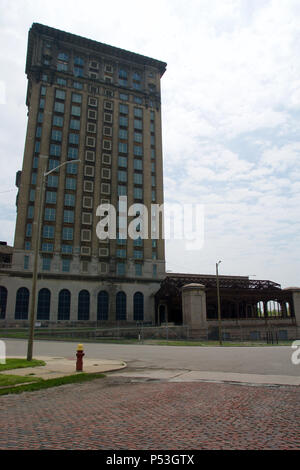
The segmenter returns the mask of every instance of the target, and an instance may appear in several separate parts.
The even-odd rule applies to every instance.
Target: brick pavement
[[[255,387],[229,384],[207,383],[172,383],[166,382],[130,383],[109,378],[78,385],[71,385],[30,393],[0,397],[0,449],[50,449],[133,450],[183,450],[222,449],[300,449],[300,387]]]

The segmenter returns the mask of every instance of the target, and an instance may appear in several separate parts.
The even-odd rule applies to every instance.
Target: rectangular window
[[[91,147],[95,147],[96,143],[96,141],[94,137],[87,137],[86,140],[86,146]]]
[[[73,105],[71,108],[71,113],[74,117],[75,116],[79,117],[81,114],[81,108],[78,106]]]
[[[73,224],[74,222],[74,211],[70,210],[64,210],[64,223],[69,223]]]
[[[143,124],[142,120],[136,119],[134,119],[134,129],[141,130],[142,130],[143,126]]]
[[[84,196],[83,199],[83,207],[85,208],[92,209],[93,207],[93,199],[92,197]]]
[[[134,155],[137,156],[143,156],[143,147],[141,146],[136,146],[135,144],[134,149]]]
[[[139,250],[134,250],[133,254],[133,258],[136,259],[143,259],[143,251]]]
[[[69,241],[73,240],[73,228],[65,227],[64,227],[62,231],[62,239],[66,241],[70,240]]]
[[[71,144],[78,145],[79,143],[79,134],[71,133],[69,135],[69,143]]]
[[[46,194],[46,203],[51,204],[56,204],[57,200],[57,193],[52,191],[47,191]]]
[[[137,263],[135,265],[135,275],[138,276],[142,276],[142,265],[143,264]]]
[[[143,161],[138,159],[134,159],[134,169],[137,170],[143,170]]]
[[[56,219],[56,209],[52,208],[46,208],[45,210],[44,219],[47,221],[55,221]]]
[[[43,114],[44,113],[40,112],[38,114],[37,122],[39,123],[43,123]]]
[[[74,190],[76,190],[76,184],[77,182],[75,178],[69,178],[67,177],[65,181],[65,189]]]
[[[40,127],[37,127],[36,132],[36,138],[41,138],[42,132],[42,127],[38,126]]]
[[[65,206],[74,207],[75,205],[75,195],[71,194],[65,194],[64,203]]]
[[[63,127],[63,124],[64,120],[62,116],[58,116],[54,115],[53,118],[53,126],[59,127]]]
[[[84,181],[84,188],[83,188],[85,192],[93,192],[94,188],[94,185],[92,181]]]
[[[82,212],[82,224],[87,225],[91,225],[92,223],[92,214],[87,212]]]
[[[120,167],[127,168],[127,158],[128,157],[120,156],[118,158],[118,166]]]
[[[82,103],[82,95],[76,93],[72,93],[72,102],[75,103]]]
[[[75,119],[71,119],[70,122],[70,129],[75,130],[80,130],[80,121]]]
[[[89,166],[87,164],[84,168],[84,175],[90,177],[94,177],[94,170],[95,170],[93,166]]]
[[[143,134],[139,132],[135,132],[134,135],[134,141],[140,143],[144,142],[143,141]]]
[[[64,79],[60,77],[57,77],[57,81],[56,81],[58,85],[65,86],[67,86],[67,81]]]
[[[119,138],[122,140],[127,140],[128,138],[128,131],[125,129],[119,129]]]
[[[126,273],[126,267],[125,263],[117,263],[117,274],[120,275],[125,275]]]
[[[64,103],[59,102],[55,102],[54,109],[54,111],[60,113],[64,113]]]
[[[136,104],[143,104],[143,99],[139,97],[135,96],[134,95],[133,99]]]
[[[44,225],[43,228],[43,238],[51,239],[55,239],[54,238],[55,227],[53,226],[48,225]]]
[[[93,162],[95,161],[95,152],[91,151],[86,151],[85,158],[86,161]]]
[[[101,175],[103,179],[111,179],[111,170],[106,168],[102,168]]]
[[[80,82],[73,82],[73,88],[80,90],[84,89],[83,88],[83,84]]]
[[[37,173],[32,173],[31,183],[32,185],[36,185],[37,179]]]
[[[88,105],[90,106],[97,107],[98,103],[98,100],[97,99],[93,97],[89,97],[88,100]]]
[[[73,252],[73,247],[70,245],[62,245],[61,248],[61,252],[64,254],[72,254]]]
[[[106,136],[112,136],[112,128],[110,127],[105,127],[104,125],[103,130],[103,134]]]
[[[110,194],[111,190],[110,184],[106,183],[102,183],[101,186],[101,193],[104,194]]]
[[[89,108],[88,113],[88,119],[92,119],[93,120],[97,119],[97,111],[93,110],[90,110]]]
[[[87,123],[87,132],[92,133],[96,133],[97,129],[96,124],[92,123]]]
[[[40,143],[38,140],[35,144],[35,151],[34,149],[35,153],[39,153],[40,151]]]
[[[62,271],[65,272],[70,272],[70,259],[63,259],[62,262]]]
[[[111,150],[112,146],[112,142],[108,140],[105,140],[104,138],[103,143],[103,149],[107,150]]]
[[[108,123],[112,123],[112,114],[104,113],[104,122]]]
[[[104,101],[104,109],[109,110],[113,110],[113,102],[109,101]]]
[[[123,116],[120,116],[119,121],[119,125],[124,127],[128,127],[128,118]]]
[[[111,155],[109,154],[104,154],[106,153],[102,154],[102,163],[109,165],[111,165]]]
[[[62,132],[58,130],[52,130],[51,138],[52,140],[61,142],[62,140]]]
[[[120,113],[124,114],[128,114],[128,105],[124,104],[120,104],[119,110],[120,108]]]
[[[137,199],[142,200],[143,198],[143,192],[142,188],[134,188],[134,198]]]
[[[47,258],[43,257],[42,260],[42,270],[45,271],[50,271],[51,269],[51,258]]]
[[[78,165],[75,163],[70,163],[66,165],[66,170],[67,174],[77,175],[78,171]]]
[[[43,243],[42,246],[42,251],[45,252],[52,252],[54,251],[54,247],[53,243]]]
[[[119,98],[120,96],[120,99],[124,101],[128,101],[129,100],[129,96],[128,94],[120,93]]]
[[[118,171],[118,181],[121,182],[125,182],[126,184],[127,180],[127,172],[125,171],[120,171],[122,170]]]
[[[63,90],[56,89],[55,97],[58,99],[65,100],[66,96],[66,92]]]
[[[157,277],[157,265],[155,265],[157,264],[153,265],[153,277]]]
[[[121,143],[120,141],[118,148],[119,148],[119,152],[122,153],[128,153],[128,147],[127,143]]]
[[[117,249],[116,252],[116,256],[119,258],[126,258],[126,249]]]
[[[118,196],[123,196],[127,195],[127,187],[122,185],[118,185]]]
[[[29,200],[30,202],[34,202],[35,200],[35,190],[33,189],[30,190]]]
[[[58,177],[59,176],[51,174],[53,175],[49,175],[47,179],[47,186],[50,187],[57,188],[58,186]]]
[[[26,237],[31,237],[32,235],[32,224],[30,223],[31,224],[27,224],[26,229]]]
[[[79,153],[78,148],[70,147],[68,149],[68,158],[70,159],[74,159],[74,160],[78,159],[78,157]]]
[[[81,230],[81,240],[86,242],[90,242],[91,240],[91,230],[86,229],[82,229],[84,230]]]
[[[51,144],[50,147],[50,154],[51,156],[55,156],[60,157],[61,155],[61,145],[55,144]]]
[[[143,175],[140,173],[134,173],[134,184],[137,184],[142,185],[143,183]]]
[[[143,110],[140,108],[134,108],[134,116],[140,118],[144,117],[143,116]]]
[[[27,214],[27,218],[29,219],[33,219],[34,215],[34,206],[29,206],[28,209]]]

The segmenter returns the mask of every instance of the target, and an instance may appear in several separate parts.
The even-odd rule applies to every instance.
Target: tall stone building
[[[35,242],[39,238],[39,268],[37,321],[94,321],[154,321],[154,296],[165,273],[164,239],[160,238],[152,240],[150,231],[148,239],[124,237],[119,234],[125,229],[127,208],[123,197],[127,196],[127,205],[142,204],[149,209],[149,226],[151,226],[151,204],[163,204],[163,176],[160,80],[166,69],[166,63],[39,24],[33,24],[29,32],[26,72],[28,79],[27,105],[28,109],[28,124],[22,172],[17,175],[18,195],[13,261],[8,280],[2,279],[1,285],[8,283],[7,314],[6,319],[27,321],[28,315]],[[117,209],[116,239],[100,240],[95,230],[100,220],[97,210],[100,204],[110,204]],[[42,220],[39,235],[37,221],[40,208]],[[45,171],[50,173],[41,184]],[[135,218],[131,213],[128,223]],[[124,201],[119,205],[120,195]]]

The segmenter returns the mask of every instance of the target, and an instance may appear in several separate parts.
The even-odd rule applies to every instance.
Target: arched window
[[[6,314],[7,296],[7,290],[5,287],[1,286],[0,287],[0,319],[5,319]]]
[[[17,292],[16,296],[15,315],[15,319],[22,320],[28,320],[28,316],[29,298],[29,290],[26,288],[20,288]]]
[[[50,302],[51,294],[49,290],[45,288],[39,291],[38,300],[37,316],[37,320],[50,320]]]
[[[70,307],[71,295],[69,291],[70,290],[65,289],[60,291],[59,295],[58,312],[58,320],[70,320]]]
[[[98,321],[105,320],[103,321],[108,320],[109,304],[109,296],[107,292],[105,291],[101,291],[98,295],[97,315],[97,319]]]
[[[143,321],[144,319],[144,297],[142,293],[140,292],[138,292],[134,294],[134,321]]]
[[[116,320],[125,321],[126,321],[126,294],[123,292],[118,292],[116,298]]]
[[[88,291],[84,290],[83,290],[79,293],[78,302],[78,320],[86,321],[89,320],[90,308],[90,295]]]

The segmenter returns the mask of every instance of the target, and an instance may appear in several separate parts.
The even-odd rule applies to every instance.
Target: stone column
[[[187,325],[193,330],[203,330],[203,334],[206,333],[208,325],[207,320],[206,303],[206,299],[205,286],[200,284],[190,284],[183,287],[182,292],[183,321],[183,325]]]
[[[289,287],[291,288],[284,289],[284,290],[292,292],[295,316],[297,327],[300,327],[300,288],[298,287]]]

